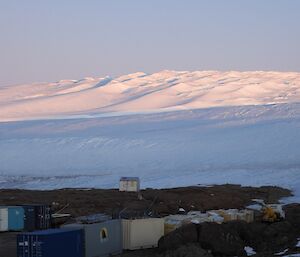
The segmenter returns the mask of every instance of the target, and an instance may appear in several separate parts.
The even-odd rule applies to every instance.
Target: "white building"
[[[139,192],[140,190],[140,181],[138,177],[121,177],[119,185],[119,191],[135,192]]]

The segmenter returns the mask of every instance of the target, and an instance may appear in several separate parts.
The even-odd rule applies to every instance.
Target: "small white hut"
[[[138,177],[121,177],[119,185],[119,191],[134,192],[139,192],[140,190],[140,181]]]

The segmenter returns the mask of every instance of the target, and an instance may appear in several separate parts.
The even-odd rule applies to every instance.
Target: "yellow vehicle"
[[[264,201],[259,199],[255,199],[254,201],[258,203],[262,206],[261,211],[263,215],[262,218],[263,221],[268,222],[274,222],[282,220],[285,218],[285,213],[283,209],[281,204],[265,204]]]

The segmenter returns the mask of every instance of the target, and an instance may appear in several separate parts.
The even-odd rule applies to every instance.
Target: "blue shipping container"
[[[33,231],[37,229],[35,227],[36,221],[35,215],[36,216],[35,212],[35,208],[32,206],[22,206],[24,210],[24,231]]]
[[[82,229],[67,230],[63,229],[47,229],[49,230],[37,231],[28,233],[24,233],[17,235],[17,257],[84,257],[84,234]]]
[[[25,211],[25,219],[24,230],[27,231],[40,230],[45,229],[49,229],[51,226],[51,208],[49,205],[41,204],[25,204],[21,205],[18,205],[23,207]]]
[[[37,205],[30,205],[33,206],[35,209],[35,213],[36,215],[35,220],[36,224],[35,225],[36,229],[47,229],[51,227],[51,209],[49,205],[41,205],[35,204]]]
[[[24,228],[24,210],[22,207],[16,206],[8,206],[8,230],[11,231],[22,231]]]

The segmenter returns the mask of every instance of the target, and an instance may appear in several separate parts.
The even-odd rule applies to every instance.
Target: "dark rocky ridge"
[[[150,211],[160,216],[176,213],[179,207],[189,210],[199,210],[203,211],[222,208],[243,208],[251,203],[251,199],[256,198],[264,199],[267,203],[276,203],[280,198],[290,196],[291,191],[277,187],[243,187],[236,185],[219,185],[210,187],[191,187],[168,189],[150,189],[142,190],[142,199],[139,200],[136,193],[123,193],[113,189],[109,190],[93,189],[67,189],[48,191],[15,190],[5,189],[0,190],[0,205],[12,205],[26,203],[40,203],[55,204],[55,209],[60,209],[67,205],[63,212],[71,213],[73,217],[101,212],[111,214],[126,208],[134,212],[141,212]],[[159,243],[159,248],[124,252],[121,256],[128,257],[139,256],[148,257],[191,257],[198,256],[202,257],[223,256],[245,256],[244,246],[249,245],[257,251],[257,256],[274,256],[273,254],[289,248],[291,253],[300,250],[295,248],[297,240],[300,235],[300,204],[292,204],[285,207],[287,217],[284,221],[272,224],[257,222],[250,224],[242,222],[232,222],[220,225],[209,223],[204,223],[199,225],[191,224],[183,227],[163,237]],[[15,257],[15,233],[0,233],[0,256]]]

